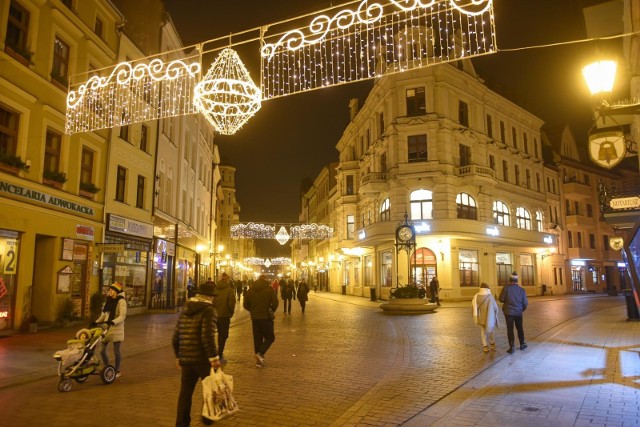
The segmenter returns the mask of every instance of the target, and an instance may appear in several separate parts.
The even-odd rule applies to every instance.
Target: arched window
[[[493,204],[493,209],[494,223],[506,226],[510,226],[510,212],[508,206],[504,202],[500,201],[495,201]]]
[[[471,196],[465,193],[460,193],[456,196],[457,212],[457,218],[462,219],[468,219],[477,220],[477,208],[475,199]]]
[[[380,207],[380,221],[389,221],[390,219],[390,202],[388,198],[382,202],[382,203]]]
[[[543,221],[543,215],[542,211],[537,211],[536,214],[537,231],[539,232],[543,232],[544,228]]]
[[[411,220],[428,219],[433,219],[433,209],[432,192],[427,190],[417,190],[412,192],[410,196],[411,214]]]
[[[517,228],[523,229],[530,230],[532,229],[531,218],[530,214],[528,210],[522,207],[518,207],[516,210],[516,224]]]

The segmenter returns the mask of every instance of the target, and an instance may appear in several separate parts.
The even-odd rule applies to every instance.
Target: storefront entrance
[[[416,285],[427,287],[433,277],[437,276],[437,261],[434,252],[426,248],[419,248],[411,258],[412,268],[413,271],[415,266],[415,277]]]

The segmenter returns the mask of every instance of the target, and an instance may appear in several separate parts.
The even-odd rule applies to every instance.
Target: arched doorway
[[[427,287],[432,278],[437,275],[437,260],[434,252],[427,248],[418,248],[411,257],[412,271],[415,267],[416,284],[419,286],[423,286]]]

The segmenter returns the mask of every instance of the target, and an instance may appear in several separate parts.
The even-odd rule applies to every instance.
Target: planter
[[[14,166],[8,165],[4,163],[0,163],[0,170],[13,175],[18,176],[21,169],[21,168]]]
[[[43,178],[43,184],[47,185],[54,188],[61,189],[63,185],[63,183],[49,179],[45,178]]]
[[[79,195],[82,197],[92,200],[94,199],[95,193],[94,193],[80,189],[79,191]]]
[[[437,307],[437,303],[430,303],[428,299],[414,298],[393,298],[386,302],[379,305],[381,309],[386,312],[411,313],[421,313],[434,311]]]

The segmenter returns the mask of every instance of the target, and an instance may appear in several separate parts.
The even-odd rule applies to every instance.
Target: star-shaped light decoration
[[[290,238],[290,236],[286,230],[285,227],[281,226],[278,232],[275,237],[276,240],[282,245],[284,245]]]
[[[269,259],[268,258],[266,259],[265,260],[263,264],[266,268],[268,268],[272,265]]]
[[[233,49],[225,48],[218,56],[201,82],[197,84],[194,90],[194,105],[214,127],[220,134],[231,135],[238,131],[260,108],[262,95],[260,89],[253,83],[247,70],[237,53]]]

